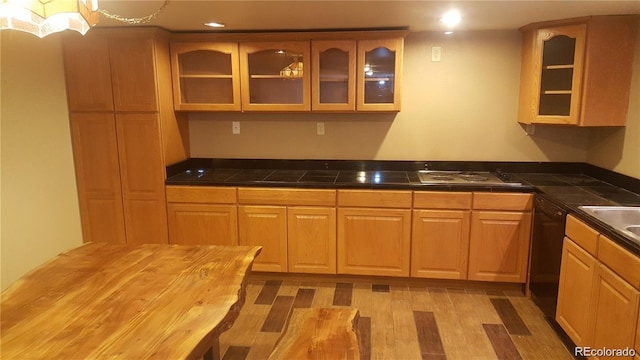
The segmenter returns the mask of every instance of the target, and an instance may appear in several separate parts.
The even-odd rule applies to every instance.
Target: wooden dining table
[[[255,258],[261,251],[261,247],[229,246],[190,246],[150,244],[130,246],[106,243],[88,243],[61,254],[30,272],[3,292],[1,297],[0,356],[4,359],[191,359],[206,357],[219,358],[218,337],[233,324],[244,301],[246,279]]]

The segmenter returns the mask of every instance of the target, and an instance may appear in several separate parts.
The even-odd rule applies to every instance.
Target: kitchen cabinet
[[[356,40],[314,40],[311,42],[312,60],[312,111],[355,111],[356,79]]]
[[[633,348],[634,344],[640,294],[636,289],[600,262],[596,267],[596,276],[591,300],[589,316],[592,323],[590,327],[591,332],[589,346],[598,349],[606,348],[611,349],[618,349]]]
[[[339,31],[331,32],[263,33],[255,34],[177,34],[172,37],[171,51],[175,109],[179,111],[216,111],[351,112],[400,111],[403,46],[406,31]]]
[[[242,101],[243,111],[311,111],[310,41],[289,41],[287,42],[240,42],[240,54]]]
[[[155,29],[98,29],[83,37],[77,34],[65,34],[63,44],[70,116],[77,180],[80,206],[84,241],[111,241],[133,243],[168,242],[166,203],[164,188],[165,166],[189,158],[187,117],[176,116],[172,108],[172,90],[170,84],[169,45],[167,32]],[[104,167],[88,164],[99,159],[105,160]],[[82,61],[95,61],[96,66],[90,66]],[[105,190],[98,197],[96,189]],[[85,47],[89,54],[85,56]]]
[[[337,249],[338,263],[338,273],[345,274],[375,275],[386,276],[409,276],[410,272],[411,212],[411,191],[400,191],[338,190],[338,245]]]
[[[640,352],[640,311],[639,309],[638,314],[637,324],[636,331],[635,344],[636,356],[635,358],[637,359]]]
[[[111,68],[109,58],[108,38],[101,36],[92,35],[92,42],[81,36],[66,36],[63,40],[63,49],[68,107],[70,112],[97,111],[110,112],[114,110],[111,76]]]
[[[412,227],[411,256],[411,277],[450,279],[467,279],[467,273],[470,226],[470,213],[472,198],[472,193],[466,192],[414,192]]]
[[[636,343],[640,297],[640,259],[636,256],[593,229],[571,214],[567,218],[567,236],[564,240],[556,319],[561,326],[578,346],[586,346],[596,349],[618,349],[633,348]],[[597,235],[596,248],[596,257],[584,249],[568,236],[592,238],[594,231]],[[590,244],[592,239],[579,239],[581,243]]]
[[[473,210],[471,216],[471,224],[468,277],[469,280],[493,281],[526,283],[531,226],[531,209],[533,196],[529,194],[507,193],[474,193],[473,202]]]
[[[127,243],[168,243],[166,204],[164,186],[165,168],[162,156],[162,148],[159,127],[159,121],[157,113],[116,113],[116,124],[118,147],[118,154],[120,165],[123,202]]]
[[[530,24],[520,29],[523,33],[521,80],[518,121],[527,124],[556,124],[586,126],[625,126],[628,105],[638,16],[631,15],[623,16],[594,16],[582,18]]]
[[[572,340],[578,346],[586,346],[590,344],[589,322],[589,300],[592,293],[592,289],[595,276],[596,259],[570,239],[565,237],[563,247],[558,294],[556,316],[556,320]]]
[[[238,227],[236,199],[236,188],[230,187],[203,187],[181,186],[167,186],[166,190],[169,234],[169,242],[173,244],[190,245],[221,245],[230,246],[238,244]]]
[[[83,237],[85,242],[126,242],[123,207],[116,129],[114,115],[110,113],[83,113],[71,112],[70,118],[79,202],[80,202]]]
[[[247,246],[262,246],[262,251],[260,255],[254,262],[252,269],[256,271],[281,272],[287,272],[287,236],[286,207],[282,206],[266,206],[242,205],[238,208],[239,236],[239,244]]]
[[[403,39],[358,40],[357,75],[357,111],[400,111],[401,101],[402,64],[403,54]]]
[[[241,111],[240,86],[239,57],[238,42],[173,42],[171,45],[172,75],[174,94],[174,105],[176,111]]]
[[[253,270],[260,271],[311,273],[327,273],[332,274],[336,272],[336,217],[335,212],[336,190],[313,189],[266,188],[238,188],[239,215],[239,228],[240,244],[259,245],[263,247],[262,254],[257,258]]]
[[[299,273],[313,273],[336,274],[336,209],[332,207],[288,207],[287,211],[288,263],[288,271]]]

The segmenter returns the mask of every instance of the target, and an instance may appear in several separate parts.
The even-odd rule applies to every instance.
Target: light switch
[[[238,121],[233,121],[232,124],[232,134],[240,134],[240,122]]]

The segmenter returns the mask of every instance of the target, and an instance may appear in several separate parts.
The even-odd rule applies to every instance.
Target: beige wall
[[[634,71],[632,78],[632,86],[630,96],[630,102],[628,115],[627,126],[623,128],[616,128],[610,129],[606,128],[592,129],[589,140],[588,162],[597,166],[606,168],[640,179],[640,23],[639,21],[638,37],[635,48]]]
[[[61,252],[81,244],[81,228],[75,182],[64,80],[60,36],[53,35],[43,39],[24,33],[12,31],[1,31],[1,72],[1,157],[2,170],[1,177],[1,262],[2,274],[0,287],[4,289],[29,270]]]
[[[405,41],[404,76],[402,99],[402,111],[396,114],[275,114],[213,113],[191,114],[190,130],[192,157],[345,159],[426,160],[576,161],[583,162],[587,159],[588,129],[548,127],[536,127],[534,136],[528,136],[516,120],[518,101],[521,40],[519,31],[482,31],[478,32],[463,32],[448,36],[436,32],[410,34]],[[442,62],[430,62],[431,46],[442,46]],[[315,125],[317,121],[325,121],[326,135],[317,137]],[[231,121],[241,121],[241,135],[231,135]]]

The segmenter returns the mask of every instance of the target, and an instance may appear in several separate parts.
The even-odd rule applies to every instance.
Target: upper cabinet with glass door
[[[242,107],[244,111],[311,111],[310,66],[310,41],[290,41],[288,42],[246,42],[240,43],[240,58],[242,86]]]
[[[240,81],[237,43],[175,42],[171,44],[173,86],[174,92],[174,110],[199,111],[241,111],[240,92]]]
[[[402,72],[403,38],[396,39],[364,40],[358,40],[357,89],[357,111],[399,111],[401,96],[400,88]]]
[[[315,40],[311,42],[312,50],[312,83],[312,111],[355,111],[356,79],[356,40]]]
[[[523,38],[519,114],[518,122],[536,124],[555,124],[585,126],[621,126],[626,123],[635,40],[638,16],[600,16],[532,24],[522,28]]]

